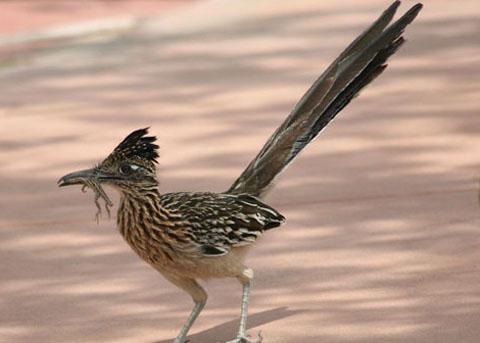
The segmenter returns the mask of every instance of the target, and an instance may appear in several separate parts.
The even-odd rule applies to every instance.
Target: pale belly
[[[138,239],[132,240],[131,237],[124,237],[127,242],[139,257],[163,274],[167,274],[198,279],[206,279],[230,277],[238,277],[245,270],[244,261],[246,255],[250,246],[234,247],[226,254],[221,256],[204,256],[196,252],[179,250],[173,251],[163,246],[160,242],[154,241],[150,242],[145,239]]]

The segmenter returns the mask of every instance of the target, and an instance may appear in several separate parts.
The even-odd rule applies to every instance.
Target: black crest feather
[[[114,152],[122,155],[128,158],[135,157],[148,160],[153,162],[157,162],[158,155],[158,151],[159,146],[155,144],[156,138],[155,136],[146,136],[149,128],[142,128],[144,129],[139,129],[129,134],[114,150]]]

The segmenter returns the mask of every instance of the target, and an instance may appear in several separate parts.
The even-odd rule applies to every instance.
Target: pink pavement
[[[135,27],[127,31],[82,37],[41,49],[22,51],[0,65],[0,342],[97,342],[112,343],[171,342],[191,309],[191,300],[133,254],[115,229],[115,219],[104,218],[96,225],[93,195],[74,188],[58,189],[57,178],[70,171],[90,167],[107,155],[125,135],[137,128],[150,126],[160,145],[159,175],[162,191],[201,190],[222,191],[227,189],[308,87],[348,43],[378,16],[390,1],[376,0],[217,1],[191,3],[151,16],[148,25]],[[265,343],[478,343],[480,335],[480,211],[478,201],[480,170],[480,49],[478,29],[479,0],[427,0],[419,19],[406,31],[407,44],[391,60],[387,71],[346,108],[280,178],[266,200],[288,218],[283,228],[267,233],[247,260],[255,272],[248,331],[253,337],[261,329]],[[191,343],[222,343],[234,338],[240,306],[240,286],[234,279],[208,282],[209,302],[191,332]],[[2,32],[42,27],[48,22],[37,18],[35,26],[13,25]],[[97,2],[118,12],[127,2]],[[401,12],[415,3],[404,0]],[[1,2],[1,6],[21,6],[16,2]],[[134,1],[128,1],[129,12],[135,12]],[[95,10],[82,9],[85,19]]]
[[[159,15],[178,6],[187,5],[195,0],[163,0],[159,1],[145,0],[69,0],[16,0],[14,1],[4,1],[0,2],[0,35],[5,35],[31,31],[92,20],[110,18],[129,16],[150,16]]]

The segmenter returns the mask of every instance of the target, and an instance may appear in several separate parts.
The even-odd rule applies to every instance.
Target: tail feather
[[[404,42],[402,34],[406,26],[413,21],[423,6],[419,3],[413,7],[392,25],[388,26],[401,2],[396,1],[365,31],[348,46],[317,80],[300,100],[286,119],[273,134],[261,150],[227,192],[232,194],[247,193],[261,197],[273,180],[324,127],[367,85],[383,72],[387,65],[385,64],[388,58],[395,53]]]

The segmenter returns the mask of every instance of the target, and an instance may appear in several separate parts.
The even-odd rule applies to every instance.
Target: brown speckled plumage
[[[161,194],[156,175],[157,146],[155,137],[147,135],[148,129],[141,129],[133,132],[125,138],[103,162],[94,168],[66,175],[59,182],[61,186],[81,184],[92,188],[96,194],[96,202],[100,198],[111,204],[101,185],[107,184],[117,189],[122,195],[117,217],[118,227],[122,235],[136,253],[174,284],[189,293],[194,301],[195,305],[187,321],[173,343],[183,343],[191,326],[206,303],[207,294],[197,281],[201,279],[235,277],[243,284],[243,295],[240,324],[237,338],[230,343],[241,343],[250,342],[245,335],[249,289],[254,272],[243,264],[245,254],[263,232],[281,225],[284,220],[282,215],[259,199],[272,184],[273,180],[322,129],[367,85],[385,70],[387,60],[404,42],[402,35],[406,26],[412,22],[422,8],[422,4],[415,5],[397,21],[389,25],[400,3],[396,0],[373,24],[348,46],[317,80],[300,100],[293,110],[239,177],[225,193],[192,193],[186,192]]]
[[[279,226],[285,218],[272,208],[264,204],[256,198],[247,194],[234,195],[208,192],[200,193],[185,192],[160,194],[158,188],[152,187],[139,192],[127,193],[122,196],[117,219],[120,232],[135,252],[146,261],[164,273],[170,273],[186,277],[206,279],[211,277],[238,276],[244,270],[239,260],[228,261],[230,250],[250,245],[266,230]],[[218,269],[219,259],[233,265],[223,271]]]

